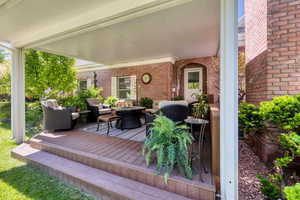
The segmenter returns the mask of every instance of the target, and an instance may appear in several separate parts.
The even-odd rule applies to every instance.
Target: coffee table
[[[134,106],[132,107],[122,107],[114,108],[112,109],[116,111],[116,113],[120,118],[119,122],[118,122],[116,127],[122,130],[127,129],[132,129],[141,127],[142,125],[140,118],[143,116],[143,111],[147,108],[138,106]]]

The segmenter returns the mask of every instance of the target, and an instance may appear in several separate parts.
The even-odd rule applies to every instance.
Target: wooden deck
[[[98,169],[108,172],[112,174],[145,184],[169,192],[191,199],[200,200],[210,200],[215,199],[215,187],[214,180],[211,174],[210,145],[210,141],[207,137],[205,146],[206,151],[203,162],[208,169],[208,173],[202,172],[202,181],[200,181],[199,174],[199,161],[195,160],[192,165],[195,172],[192,181],[181,176],[177,170],[174,171],[166,185],[164,182],[164,178],[156,173],[154,163],[149,167],[146,166],[145,160],[142,154],[142,150],[143,142],[137,141],[144,141],[145,137],[144,126],[139,129],[127,130],[123,131],[117,130],[112,130],[111,136],[106,136],[106,131],[102,129],[93,132],[91,128],[89,132],[79,129],[71,131],[59,132],[43,132],[31,139],[29,143],[32,148],[46,152]]]

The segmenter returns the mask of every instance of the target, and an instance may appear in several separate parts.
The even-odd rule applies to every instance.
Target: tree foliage
[[[28,97],[35,98],[50,97],[58,95],[59,93],[63,93],[72,91],[76,86],[76,74],[74,69],[74,65],[75,61],[74,59],[39,51],[33,50],[27,50],[25,53],[25,68],[26,90],[26,96]]]
[[[5,59],[6,55],[5,50],[1,49],[0,50],[0,63],[4,63],[5,61]]]
[[[10,73],[10,69],[11,63],[8,61],[4,61],[0,66],[2,68],[0,72],[0,95],[9,95],[10,93],[11,78]]]

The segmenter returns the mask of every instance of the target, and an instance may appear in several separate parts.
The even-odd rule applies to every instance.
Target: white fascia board
[[[121,68],[138,66],[142,66],[152,64],[162,63],[169,62],[173,64],[174,64],[176,60],[174,58],[170,57],[166,57],[166,58],[153,59],[149,60],[133,62],[116,64],[114,65],[104,65],[100,64],[88,65],[76,67],[77,72],[87,72],[100,70],[109,69]]]
[[[31,35],[30,38],[24,38],[20,40],[13,43],[13,47],[35,48],[60,40],[64,39],[95,30],[132,19],[149,14],[165,9],[193,1],[194,0],[141,0],[137,1],[127,0],[116,0],[118,1],[113,1],[90,12],[86,12],[76,18],[70,19],[60,23],[47,29]]]

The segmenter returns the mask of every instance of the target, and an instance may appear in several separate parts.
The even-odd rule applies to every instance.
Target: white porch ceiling
[[[91,0],[87,1],[77,0],[53,0],[49,1],[45,0],[24,0],[6,11],[1,10],[0,17],[1,30],[0,31],[0,39],[13,45],[18,47],[27,46],[50,52],[96,62],[108,65],[168,57],[179,59],[217,55],[219,43],[220,4],[219,0],[125,0]],[[89,24],[94,23],[96,28],[86,28],[84,23]],[[122,7],[113,9],[117,4],[121,5],[121,1],[127,8]],[[100,8],[108,13],[102,13],[103,16],[99,16]],[[122,12],[122,21],[117,17]],[[99,19],[108,19],[105,21],[100,23]],[[80,27],[87,30],[80,31]],[[107,10],[111,9],[109,14]],[[147,9],[147,12],[142,12]]]

